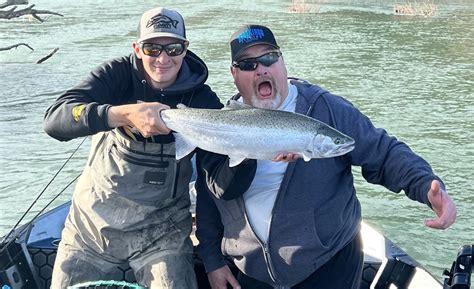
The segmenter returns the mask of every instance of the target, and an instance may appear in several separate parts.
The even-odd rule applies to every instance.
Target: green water
[[[288,13],[292,1],[221,1],[213,4],[200,1],[160,1],[161,5],[177,8],[186,18],[191,49],[205,60],[210,70],[208,82],[223,100],[235,92],[229,71],[230,55],[227,42],[231,32],[243,23],[259,23],[271,27],[276,35],[291,76],[304,78],[347,98],[372,119],[377,126],[383,127],[409,145],[431,163],[436,173],[444,179],[448,190],[457,204],[459,216],[456,224],[446,231],[431,230],[423,226],[423,220],[433,215],[425,206],[409,200],[402,194],[392,194],[382,187],[367,184],[357,172],[356,185],[366,221],[384,233],[441,279],[442,269],[450,267],[460,245],[474,243],[473,220],[474,118],[474,4],[470,1],[459,1],[454,4],[439,3],[436,17],[416,17],[395,15],[392,11],[394,1],[347,1],[333,2],[329,0],[319,6],[319,14]],[[0,236],[7,232],[80,142],[59,143],[42,132],[42,116],[49,104],[64,90],[75,84],[102,61],[131,52],[130,43],[134,38],[139,16],[145,10],[155,5],[156,1],[83,1],[79,2],[45,0],[36,2],[36,8],[63,13],[64,17],[51,16],[43,24],[25,17],[9,20],[0,20],[0,48],[26,41],[35,51],[22,47],[0,53]],[[88,151],[87,141],[71,165],[67,166],[38,202],[33,212],[37,211],[82,170]],[[34,63],[57,46],[59,50],[52,58],[39,65]],[[58,204],[70,198],[70,188],[53,204]]]

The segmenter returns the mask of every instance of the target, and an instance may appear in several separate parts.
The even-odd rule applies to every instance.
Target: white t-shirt
[[[246,209],[249,221],[254,231],[263,242],[266,242],[268,238],[269,227],[271,220],[272,210],[285,172],[287,168],[288,163],[284,162],[276,162],[269,160],[257,160],[257,165],[256,174],[249,188],[243,195]],[[297,91],[296,87],[288,82],[289,87],[288,94],[285,100],[278,109],[286,111],[295,112]]]

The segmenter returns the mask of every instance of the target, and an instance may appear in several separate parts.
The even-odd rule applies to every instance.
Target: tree
[[[17,10],[18,6],[16,5],[28,5],[28,0],[7,0],[6,2],[0,5],[0,19],[5,19],[9,20],[15,18],[26,15],[30,15],[36,19],[41,22],[45,22],[38,14],[46,14],[59,16],[63,16],[62,14],[54,12],[47,10],[37,10],[33,8],[36,4],[33,4],[23,9]],[[31,46],[26,43],[21,42],[16,44],[5,47],[0,47],[0,51],[4,51],[8,50],[22,46],[28,47],[31,51],[35,50]],[[52,52],[38,60],[36,63],[41,63],[53,55],[60,48],[55,48]],[[10,6],[14,6],[7,10],[1,10]]]
[[[18,17],[25,15],[31,15],[40,22],[45,22],[38,14],[48,14],[52,15],[63,16],[63,15],[58,13],[46,10],[37,10],[32,8],[36,5],[33,4],[24,9],[16,10],[18,6],[17,5],[24,5],[28,4],[28,0],[6,0],[8,1],[0,5],[0,9],[4,9],[7,7],[14,5],[13,7],[8,10],[0,10],[0,18],[6,19],[10,19]]]

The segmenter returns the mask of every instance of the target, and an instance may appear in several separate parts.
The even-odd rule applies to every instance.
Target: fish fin
[[[251,106],[239,101],[233,100],[229,100],[224,108],[221,109],[224,110],[231,110],[244,109],[255,108]]]
[[[308,151],[303,151],[301,154],[301,155],[306,162],[310,161],[312,157],[312,153]]]
[[[245,157],[237,156],[229,156],[229,167],[233,167],[238,165],[243,161],[245,160]]]
[[[187,108],[187,106],[181,103],[177,104],[177,106],[178,109],[183,109]]]
[[[173,133],[175,140],[176,155],[176,159],[179,160],[192,152],[193,152],[196,147],[195,145],[178,133]]]

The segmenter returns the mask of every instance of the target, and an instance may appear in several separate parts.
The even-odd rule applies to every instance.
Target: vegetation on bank
[[[435,16],[438,9],[438,4],[433,0],[407,0],[401,1],[394,1],[397,2],[393,4],[393,13],[395,14],[417,16]],[[291,13],[319,13],[322,5],[326,4],[331,2],[331,0],[293,0],[288,10]],[[339,2],[345,2],[344,0]]]

